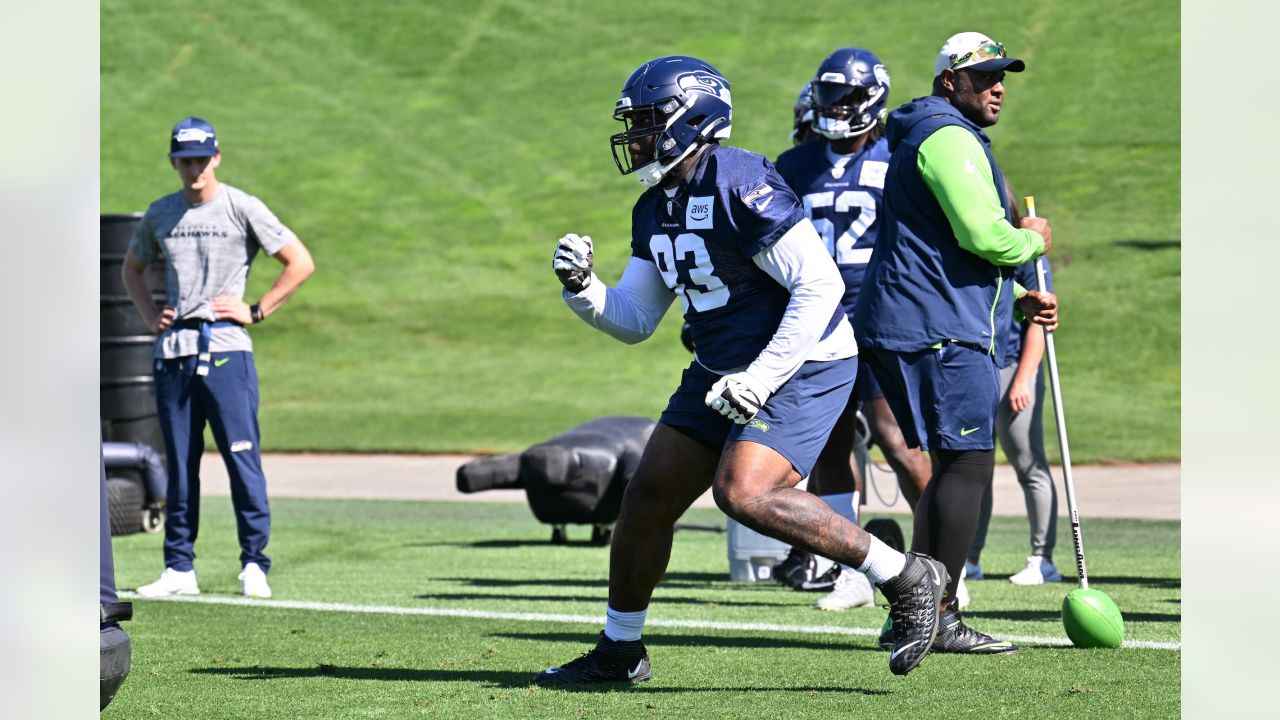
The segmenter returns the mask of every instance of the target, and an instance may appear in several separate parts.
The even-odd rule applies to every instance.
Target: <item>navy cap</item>
[[[188,157],[208,157],[220,153],[214,128],[206,120],[192,116],[184,119],[177,123],[172,130],[169,156],[173,158]]]

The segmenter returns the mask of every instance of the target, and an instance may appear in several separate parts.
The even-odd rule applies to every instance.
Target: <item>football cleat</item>
[[[961,654],[1016,654],[1019,647],[1008,641],[997,640],[986,634],[972,629],[963,623],[959,614],[954,608],[953,604],[949,603],[939,619],[939,628],[932,648],[934,652]]]
[[[800,548],[792,546],[786,558],[771,568],[771,576],[780,583],[794,587],[803,581],[803,577],[809,574],[814,563],[814,555]],[[792,580],[793,575],[797,575],[801,579]]]
[[[881,584],[880,589],[890,603],[890,617],[892,621],[893,643],[890,658],[890,670],[896,675],[906,675],[916,668],[931,649],[938,631],[939,607],[948,576],[944,565],[929,556],[912,552],[907,554],[905,567],[899,575]]]
[[[860,607],[869,607],[874,605],[875,591],[866,575],[853,569],[842,568],[832,591],[827,595],[816,601],[815,608],[826,611],[840,611]]]
[[[890,614],[886,619],[882,625],[878,639],[878,644],[882,650],[891,650],[893,645],[892,616]]]
[[[842,573],[841,564],[832,562],[825,572],[812,578],[804,580],[797,585],[792,586],[798,591],[813,592],[832,592],[835,588],[838,580]],[[820,561],[829,562],[824,558],[819,558]]]
[[[649,657],[642,641],[613,641],[602,632],[594,648],[580,657],[561,666],[549,668],[539,673],[534,679],[534,684],[546,687],[559,687],[600,683],[629,683],[649,680],[651,676]]]

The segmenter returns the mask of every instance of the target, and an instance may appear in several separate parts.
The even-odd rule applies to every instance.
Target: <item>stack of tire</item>
[[[103,439],[108,442],[126,442],[147,445],[163,456],[164,444],[156,407],[152,355],[155,338],[132,304],[121,278],[121,271],[128,246],[141,220],[141,214],[101,215],[100,222],[101,293],[100,356],[100,412]],[[136,469],[108,469],[107,491],[112,536],[145,530],[155,532],[163,527],[163,514],[155,512],[156,498],[147,499],[142,476]],[[164,283],[164,265],[156,262],[146,270],[147,286],[153,290],[159,303],[163,303]]]

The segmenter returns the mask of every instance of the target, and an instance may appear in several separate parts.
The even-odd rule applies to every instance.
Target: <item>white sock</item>
[[[618,612],[611,607],[607,607],[606,620],[604,634],[610,639],[616,641],[634,641],[640,639],[647,614],[647,609],[634,612]]]
[[[819,497],[830,506],[832,510],[854,524],[858,524],[858,502],[859,496],[858,491],[854,492],[820,496]],[[842,569],[849,570],[850,566],[842,564]]]
[[[906,559],[905,555],[896,551],[874,536],[870,536],[870,545],[865,562],[856,569],[866,574],[873,583],[878,586],[900,574],[904,569]]]

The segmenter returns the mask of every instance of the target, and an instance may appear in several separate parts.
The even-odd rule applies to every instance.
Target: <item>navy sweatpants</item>
[[[165,565],[179,571],[192,570],[195,543],[199,530],[200,487],[199,468],[204,449],[204,428],[207,421],[227,469],[241,550],[241,565],[254,562],[267,572],[271,562],[264,552],[270,533],[270,513],[259,448],[258,403],[258,377],[251,352],[212,353],[209,375],[196,375],[197,356],[155,361],[155,382],[158,411],[166,448],[168,473],[166,537],[164,547]]]

